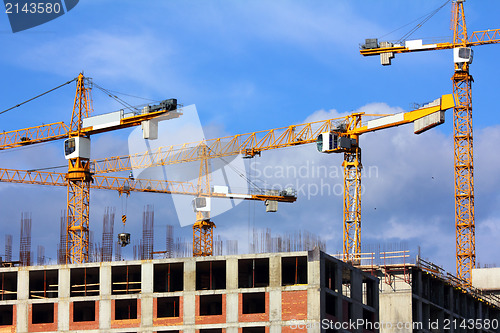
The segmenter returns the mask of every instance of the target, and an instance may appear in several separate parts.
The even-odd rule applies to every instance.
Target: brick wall
[[[196,294],[195,303],[195,322],[197,325],[200,324],[214,324],[225,323],[226,321],[226,295],[222,293],[222,314],[220,315],[214,315],[200,316],[200,296]]]
[[[54,311],[54,322],[52,323],[36,324],[32,324],[33,321],[32,304],[29,305],[29,317],[28,330],[31,332],[44,332],[57,331],[58,327],[58,305],[57,303],[53,303]]]
[[[116,320],[115,317],[115,300],[112,300],[111,305],[111,328],[123,328],[140,327],[141,321],[141,300],[137,298],[137,319]]]
[[[74,317],[74,302],[70,302],[70,310],[69,327],[71,331],[80,330],[86,330],[99,329],[99,301],[95,301],[95,320],[93,321],[75,322],[73,321]]]
[[[265,321],[269,321],[269,293],[265,292],[265,313],[243,314],[243,303],[242,305],[243,295],[239,292],[238,299],[238,321],[241,322],[252,322]]]
[[[282,320],[284,321],[296,319],[297,320],[302,320],[307,319],[307,290],[301,291],[282,291]]]
[[[183,323],[183,297],[181,297],[183,296],[179,297],[179,317],[158,318],[157,315],[158,303],[157,298],[153,298],[153,325],[156,326],[180,325],[184,324]]]

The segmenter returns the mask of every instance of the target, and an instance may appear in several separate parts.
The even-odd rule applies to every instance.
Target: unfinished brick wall
[[[195,300],[195,322],[197,325],[200,324],[216,324],[225,323],[226,321],[226,295],[222,293],[222,313],[219,315],[200,315],[200,295],[196,295]]]
[[[141,321],[141,300],[137,298],[137,317],[136,319],[132,319],[116,320],[115,317],[116,300],[112,300],[111,303],[111,328],[125,328],[140,327]]]
[[[29,317],[28,330],[31,332],[44,332],[57,331],[58,327],[58,304],[56,303],[50,303],[53,307],[53,322],[49,323],[43,323],[33,324],[33,308],[34,304],[30,304],[29,307]],[[36,303],[39,305],[42,303]]]
[[[307,290],[299,291],[282,291],[282,321],[293,320],[300,320],[307,319]]]
[[[184,305],[183,302],[183,298],[181,295],[179,298],[179,311],[178,316],[172,317],[164,317],[160,318],[157,316],[158,310],[158,298],[155,297],[153,300],[153,325],[156,326],[180,325],[184,324],[183,323],[183,309]]]
[[[243,295],[241,292],[238,296],[238,318],[239,322],[252,322],[265,321],[269,321],[269,293],[265,292],[265,309],[264,313],[256,313],[244,314],[243,311]]]
[[[74,313],[75,309],[74,302],[70,302],[70,316],[69,327],[71,331],[82,330],[88,330],[99,329],[99,301],[95,301],[94,308],[95,317],[94,321],[74,321]]]

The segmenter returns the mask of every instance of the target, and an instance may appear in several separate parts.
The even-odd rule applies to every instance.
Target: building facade
[[[372,325],[378,321],[378,279],[369,273],[361,271],[318,250],[306,252],[274,253],[224,256],[111,262],[49,266],[10,267],[0,268],[0,332],[80,332],[146,332],[229,333],[328,332],[378,332]]]
[[[378,266],[374,268],[364,267],[365,271],[375,269],[380,279],[380,292],[379,296],[381,333],[408,332],[428,333],[433,332],[500,332],[500,310],[491,295],[487,295],[474,288],[463,289],[453,275],[443,273],[439,267],[417,259],[417,264],[406,264]]]

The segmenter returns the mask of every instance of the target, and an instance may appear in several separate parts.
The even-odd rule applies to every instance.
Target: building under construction
[[[205,333],[228,332],[260,332],[264,333],[301,331],[320,332],[499,332],[500,300],[493,290],[498,283],[498,279],[481,279],[482,271],[474,275],[488,293],[478,289],[463,290],[451,275],[443,273],[438,267],[420,259],[415,263],[352,266],[317,249],[309,251],[123,261],[62,265],[0,268],[0,331],[25,332],[79,331],[102,332],[191,332]],[[475,330],[470,330],[469,321],[473,319]],[[478,319],[483,324],[482,328],[477,328]]]
[[[5,149],[64,139],[64,155],[68,163],[67,173],[4,169],[1,181],[67,187],[67,204],[61,220],[61,233],[58,251],[58,265],[46,266],[45,249],[38,245],[35,267],[31,246],[31,214],[23,213],[21,221],[19,261],[12,261],[12,236],[6,236],[5,260],[0,267],[0,331],[23,332],[83,331],[106,332],[269,333],[300,331],[328,332],[500,332],[500,271],[493,269],[476,269],[471,84],[473,80],[469,72],[473,46],[500,42],[500,30],[478,31],[468,35],[465,23],[464,0],[455,0],[452,9],[453,42],[423,44],[422,40],[402,40],[397,43],[367,39],[359,51],[365,56],[380,55],[382,65],[390,65],[395,54],[433,50],[454,49],[453,95],[445,95],[412,111],[383,116],[355,113],[342,117],[229,137],[202,141],[179,149],[173,145],[153,154],[144,151],[135,165],[136,169],[192,162],[200,162],[198,177],[193,183],[134,179],[130,156],[107,157],[101,160],[90,160],[91,135],[142,125],[143,139],[157,139],[158,121],[177,118],[182,115],[175,99],[164,100],[158,105],[146,106],[139,112],[118,111],[92,116],[91,82],[81,74],[75,80],[77,86],[70,126],[61,122],[3,133]],[[416,135],[444,123],[444,111],[453,109],[454,132],[455,216],[457,277],[445,273],[441,268],[418,257],[415,263],[408,263],[406,251],[384,251],[384,262],[367,264],[361,257],[361,158],[360,135],[412,123]],[[267,211],[276,212],[278,202],[293,202],[297,199],[293,189],[241,194],[229,192],[229,186],[210,183],[210,159],[241,155],[251,158],[269,150],[315,143],[320,153],[340,153],[344,155],[343,242],[341,260],[326,253],[324,243],[313,237],[271,237],[270,232],[253,236],[250,254],[238,255],[237,241],[227,241],[224,256],[222,239],[213,235],[215,224],[210,218],[210,198],[256,200],[264,202]],[[124,232],[119,245],[113,242],[115,210],[107,209],[103,221],[102,244],[95,243],[89,226],[90,188],[112,190],[128,195],[131,191],[189,195],[195,198],[193,207],[196,212],[191,247],[182,241],[174,241],[172,228],[167,227],[166,251],[154,252],[154,213],[149,207],[144,211],[142,240],[133,246],[134,260],[124,262],[120,247],[129,244],[130,234]],[[113,177],[106,174],[130,171],[130,177]],[[164,254],[164,259],[153,259],[153,254]],[[394,257],[402,258],[404,262],[393,262]]]
[[[379,315],[381,327],[380,332],[500,332],[499,322],[500,318],[500,297],[498,297],[500,273],[495,275],[483,270],[474,270],[473,274],[477,277],[473,281],[474,285],[464,289],[463,282],[454,276],[446,272],[440,267],[417,256],[414,263],[408,263],[408,251],[402,251],[381,252],[382,263],[377,265],[364,265],[359,267],[364,271],[370,272],[379,278],[379,298],[380,310]],[[394,263],[394,258],[404,258],[398,262]]]
[[[335,325],[363,318],[364,322],[356,331],[375,332],[374,323],[378,322],[379,297],[377,277],[332,257],[317,249],[312,251],[187,258],[182,258],[45,266],[0,268],[0,326],[3,330],[19,332],[78,331],[132,332],[229,332],[292,332],[297,329],[303,331],[307,328],[315,332],[321,332],[320,323],[330,323],[332,330],[336,331]]]

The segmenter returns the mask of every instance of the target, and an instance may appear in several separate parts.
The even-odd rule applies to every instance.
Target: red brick
[[[183,296],[179,297],[179,317],[163,318],[157,318],[157,298],[153,298],[153,325],[156,326],[161,326],[182,325],[183,323]]]
[[[95,301],[95,320],[93,321],[79,322],[74,322],[73,320],[74,306],[74,302],[70,303],[70,310],[69,327],[71,331],[80,330],[88,330],[99,329],[99,301]]]
[[[290,333],[303,332],[307,332],[307,329],[305,324],[303,326],[305,327],[301,328],[297,328],[299,327],[293,329],[289,326],[282,326],[281,331],[281,333]]]
[[[200,324],[214,324],[225,323],[226,321],[226,295],[222,293],[222,314],[218,315],[200,316],[200,304],[199,295],[195,295],[195,322],[197,325]]]
[[[302,291],[282,291],[282,321],[293,320],[302,320],[307,319],[307,291],[306,290]]]
[[[13,305],[13,316],[12,325],[1,325],[0,328],[0,332],[10,332],[14,333],[16,332],[17,320],[17,306],[15,305]]]
[[[265,292],[265,313],[248,314],[244,314],[242,313],[243,309],[242,302],[243,296],[240,292],[238,295],[238,312],[239,322],[252,322],[265,321],[269,321],[269,293]]]
[[[140,327],[141,321],[141,300],[137,298],[137,319],[115,320],[115,300],[111,300],[111,328],[125,328]]]
[[[53,323],[41,324],[32,324],[32,304],[29,305],[29,314],[28,331],[33,332],[42,332],[57,331],[58,325],[58,304],[53,302],[54,306],[54,321]]]

